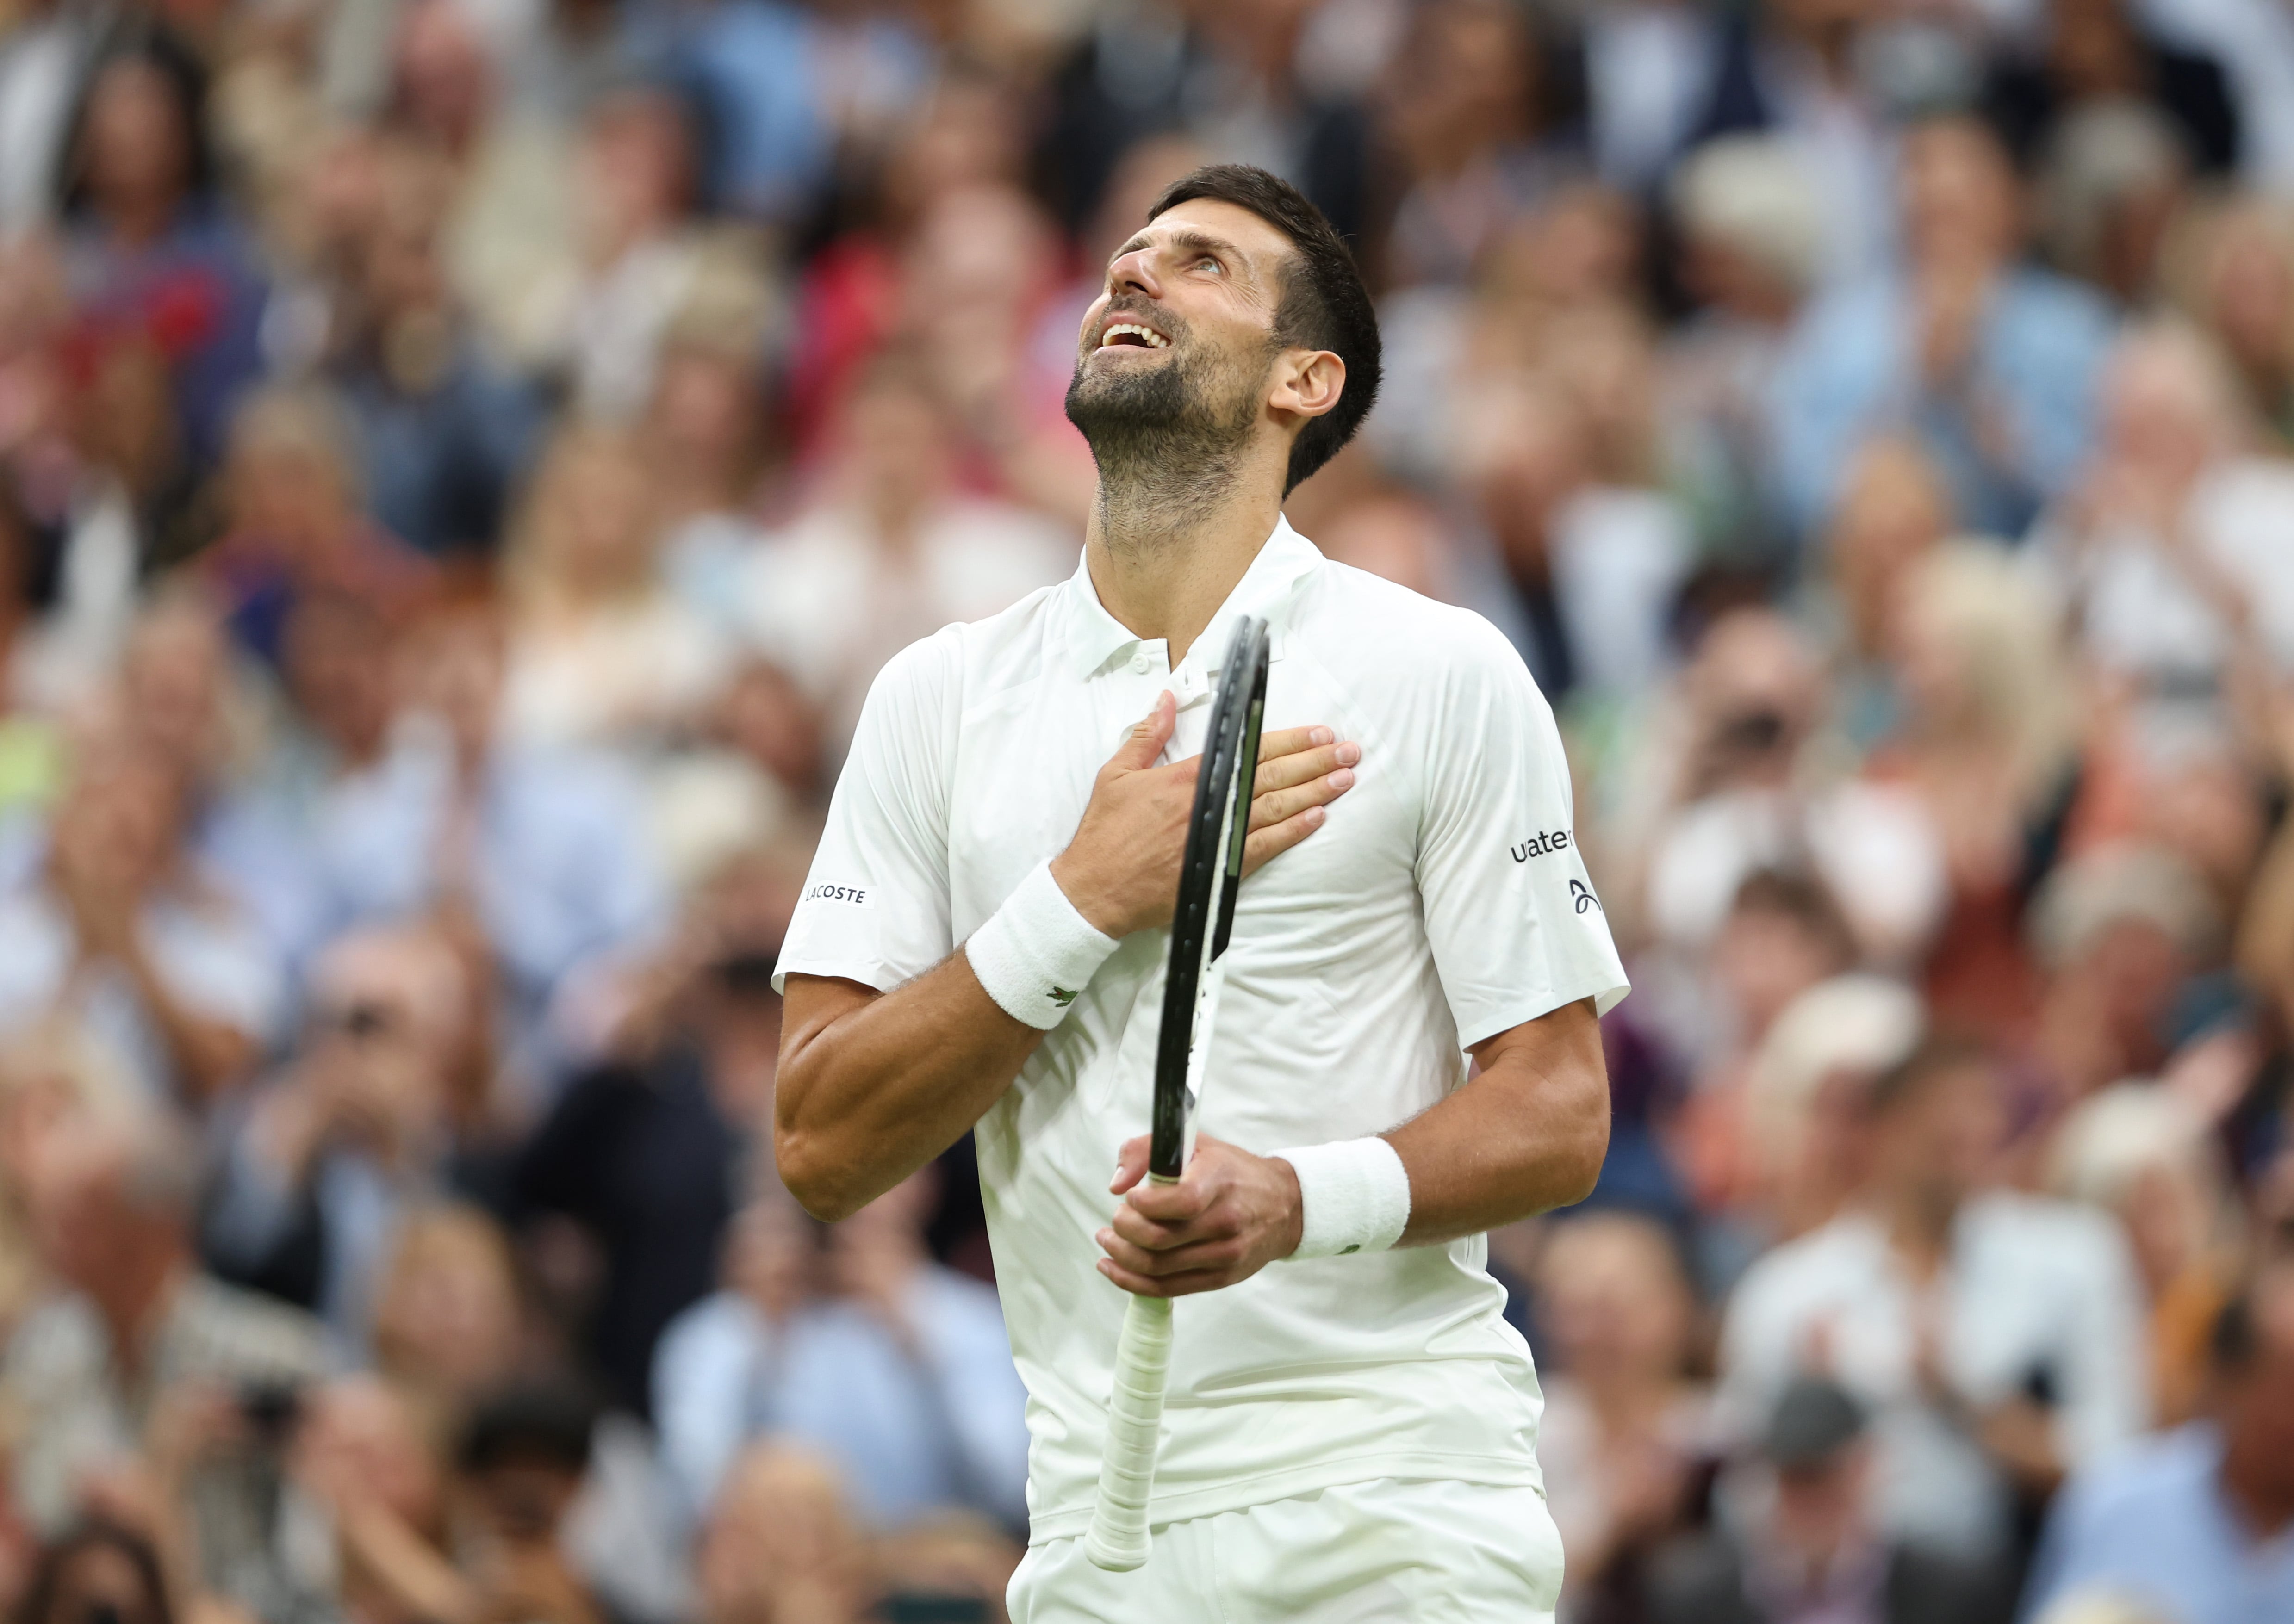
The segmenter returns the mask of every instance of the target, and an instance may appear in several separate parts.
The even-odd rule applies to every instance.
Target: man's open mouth
[[[1170,341],[1165,336],[1144,324],[1132,321],[1115,321],[1102,329],[1099,347],[1135,347],[1160,349],[1168,347]]]

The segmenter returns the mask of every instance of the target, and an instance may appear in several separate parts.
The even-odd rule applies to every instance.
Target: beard
[[[1214,507],[1228,489],[1257,421],[1260,394],[1276,353],[1273,348],[1240,361],[1204,355],[1167,316],[1158,313],[1157,323],[1170,331],[1172,351],[1158,363],[1092,369],[1088,354],[1079,360],[1065,399],[1065,413],[1088,443],[1099,469],[1102,510],[1152,508],[1174,519]]]

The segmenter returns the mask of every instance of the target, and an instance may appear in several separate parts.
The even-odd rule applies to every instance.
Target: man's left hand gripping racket
[[[1177,892],[1154,1084],[1148,1178],[1164,1185],[1178,1181],[1192,1149],[1192,1110],[1200,1093],[1241,873],[1267,684],[1270,636],[1265,621],[1247,615],[1235,627],[1211,711]],[[1128,1304],[1118,1349],[1096,1506],[1086,1547],[1090,1561],[1105,1570],[1129,1571],[1143,1565],[1149,1553],[1148,1506],[1158,1449],[1171,1340],[1171,1300],[1135,1295]]]

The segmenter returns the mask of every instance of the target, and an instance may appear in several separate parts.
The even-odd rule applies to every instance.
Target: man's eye
[[[1201,255],[1193,263],[1194,268],[1200,269],[1207,267],[1214,271],[1223,270],[1223,267],[1214,256]]]

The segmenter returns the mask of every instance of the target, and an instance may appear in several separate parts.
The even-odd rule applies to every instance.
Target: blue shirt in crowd
[[[1940,394],[1927,388],[1919,361],[1920,323],[1912,290],[1894,278],[1866,282],[1822,297],[1802,316],[1780,362],[1771,389],[1771,428],[1781,490],[1803,537],[1818,533],[1859,447],[1876,435],[1893,432],[1916,438],[1936,458],[1951,483],[1965,530],[2005,538],[2020,537],[2043,503],[2067,487],[2089,450],[2095,387],[2114,330],[2109,309],[2096,295],[2056,275],[2026,268],[1999,279],[1970,348],[1970,376],[1964,388]],[[1987,434],[1968,409],[1969,400],[1981,401],[2005,434]]]
[[[2225,1444],[2217,1427],[2200,1422],[2165,1434],[2073,1479],[2056,1502],[2025,1594],[2024,1620],[2036,1624],[2056,1604],[2098,1596],[2122,1597],[2154,1612],[2168,1624],[2284,1624],[2294,1618],[2294,1527],[2260,1539],[2224,1493],[2219,1478]]]

